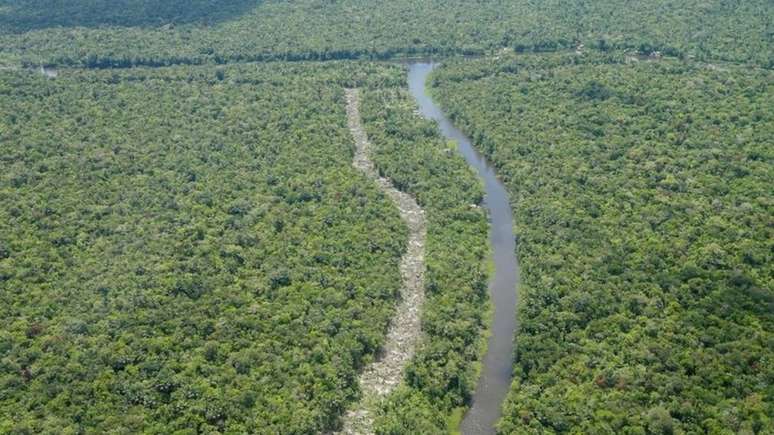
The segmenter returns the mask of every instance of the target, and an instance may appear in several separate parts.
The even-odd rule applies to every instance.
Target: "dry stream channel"
[[[420,313],[424,298],[424,286],[426,226],[424,212],[410,195],[396,189],[388,179],[380,177],[369,157],[371,146],[363,127],[359,109],[359,93],[357,89],[348,89],[346,94],[348,125],[356,145],[353,166],[375,181],[378,186],[397,207],[403,220],[409,229],[409,236],[406,250],[401,259],[400,268],[402,282],[400,302],[390,323],[385,342],[375,362],[367,366],[361,374],[359,380],[362,396],[361,401],[346,413],[341,434],[373,434],[373,422],[372,407],[377,400],[392,391],[402,380],[403,369],[413,355],[421,334]]]

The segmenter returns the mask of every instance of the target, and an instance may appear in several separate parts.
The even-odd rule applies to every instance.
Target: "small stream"
[[[493,168],[473,147],[470,140],[458,129],[449,120],[426,92],[426,80],[435,65],[426,61],[409,64],[409,90],[416,100],[422,115],[437,122],[441,133],[447,138],[457,142],[459,151],[484,182],[486,196],[485,203],[491,223],[490,240],[494,266],[494,275],[490,278],[489,291],[494,310],[487,352],[484,359],[480,378],[469,409],[465,415],[460,428],[464,435],[495,434],[494,425],[500,418],[502,404],[509,390],[511,380],[514,349],[513,339],[516,326],[516,308],[519,271],[515,251],[512,213],[507,192],[503,184],[499,181]]]

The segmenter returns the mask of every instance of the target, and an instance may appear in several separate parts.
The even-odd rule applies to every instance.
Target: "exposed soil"
[[[421,334],[420,310],[424,300],[424,286],[426,226],[424,212],[410,195],[396,189],[389,180],[380,176],[369,157],[371,145],[363,128],[359,111],[359,94],[357,89],[348,89],[346,93],[348,124],[356,145],[353,166],[372,178],[397,207],[410,232],[406,250],[401,259],[400,269],[402,278],[401,299],[395,316],[390,323],[385,343],[375,362],[366,367],[359,379],[362,396],[361,400],[344,415],[342,434],[373,434],[373,412],[372,407],[377,400],[391,391],[402,381],[404,367],[413,355]]]

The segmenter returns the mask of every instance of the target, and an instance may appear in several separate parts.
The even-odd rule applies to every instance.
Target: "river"
[[[490,220],[490,242],[495,274],[490,278],[489,291],[494,310],[487,351],[472,402],[462,421],[460,429],[464,435],[495,434],[494,425],[500,418],[502,405],[511,385],[514,348],[513,338],[516,326],[516,309],[519,272],[515,251],[512,211],[506,189],[497,177],[494,169],[473,147],[470,140],[458,129],[449,120],[426,92],[426,80],[435,65],[426,61],[409,64],[409,90],[417,102],[422,115],[437,122],[441,133],[447,138],[456,142],[460,153],[483,181],[485,189],[485,204]]]

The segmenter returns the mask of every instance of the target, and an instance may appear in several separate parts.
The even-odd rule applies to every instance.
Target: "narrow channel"
[[[474,148],[470,140],[458,129],[449,120],[426,92],[426,80],[436,64],[421,62],[410,64],[408,77],[409,89],[419,106],[420,113],[426,118],[436,121],[442,134],[448,139],[456,141],[459,151],[484,182],[486,196],[485,203],[491,223],[490,240],[494,266],[494,275],[490,277],[489,290],[494,310],[487,350],[483,363],[481,374],[470,407],[464,417],[460,429],[464,435],[482,435],[495,433],[494,426],[501,416],[501,406],[510,388],[514,350],[513,338],[516,326],[516,308],[519,273],[515,250],[512,213],[508,195],[504,186],[497,177],[493,168]]]

